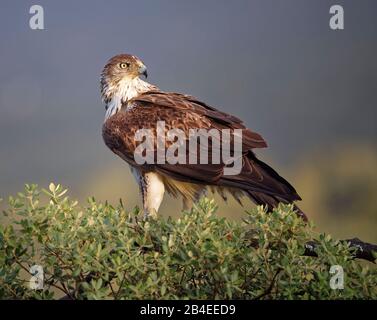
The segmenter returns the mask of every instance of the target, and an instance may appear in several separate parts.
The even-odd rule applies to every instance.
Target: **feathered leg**
[[[163,183],[159,175],[153,172],[146,173],[140,174],[139,185],[142,197],[144,213],[144,217],[147,218],[150,216],[156,218],[161,203],[163,199],[165,188]]]

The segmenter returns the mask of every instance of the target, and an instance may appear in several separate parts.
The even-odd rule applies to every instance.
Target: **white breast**
[[[144,81],[139,78],[136,78],[132,80],[125,78],[119,82],[115,88],[108,88],[113,91],[111,100],[107,103],[107,107],[105,117],[105,121],[113,115],[117,113],[122,107],[125,104],[132,99],[144,92],[152,90],[158,90],[157,87]]]

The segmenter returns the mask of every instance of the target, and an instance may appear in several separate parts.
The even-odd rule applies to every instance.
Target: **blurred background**
[[[99,75],[104,64],[113,55],[125,52],[139,56],[148,66],[149,80],[164,90],[189,93],[222,110],[241,117],[251,129],[262,134],[269,144],[269,149],[256,151],[259,156],[274,167],[294,185],[304,200],[300,205],[317,226],[318,231],[330,232],[336,237],[359,237],[365,241],[377,242],[377,127],[376,123],[377,91],[377,2],[373,0],[356,1],[300,0],[257,0],[155,1],[93,1],[1,0],[0,8],[0,197],[4,198],[23,190],[24,183],[35,183],[45,187],[52,181],[68,187],[73,198],[84,200],[89,196],[115,203],[121,198],[128,208],[141,204],[137,187],[126,164],[107,149],[101,138],[104,109],[99,92]],[[345,14],[345,29],[337,32],[329,28],[329,7],[334,4],[342,4]],[[36,31],[29,28],[29,9],[32,4],[43,5],[45,17],[45,30]],[[238,219],[244,215],[244,209],[233,202],[226,204],[219,200],[219,215]],[[161,215],[179,215],[180,201],[166,199],[161,208]],[[244,200],[246,209],[253,205]]]

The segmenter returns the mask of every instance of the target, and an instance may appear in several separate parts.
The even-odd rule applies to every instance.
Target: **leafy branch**
[[[9,208],[4,211],[4,223],[0,225],[0,299],[48,299],[64,297],[70,299],[301,299],[377,299],[377,269],[373,263],[360,263],[360,259],[375,262],[377,245],[363,242],[357,238],[339,241],[329,235],[316,233],[311,222],[307,223],[297,216],[292,206],[281,205],[269,214],[260,206],[246,213],[242,223],[220,218],[216,215],[216,206],[213,200],[203,199],[191,211],[182,213],[179,219],[165,218],[147,221],[138,219],[140,210],[127,211],[121,202],[118,206],[100,203],[91,198],[84,207],[69,199],[61,186],[51,184],[48,190],[39,190],[35,185],[27,185],[24,193],[9,199]],[[28,285],[29,267],[36,264],[43,267],[45,281],[43,290],[31,290]],[[342,266],[346,275],[344,290],[332,290],[329,285],[330,276],[329,269],[333,264]]]

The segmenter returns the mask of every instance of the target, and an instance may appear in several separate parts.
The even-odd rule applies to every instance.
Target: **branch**
[[[262,293],[253,299],[254,300],[258,300],[265,296],[269,295],[271,293],[274,286],[275,282],[276,279],[279,274],[283,269],[279,268],[278,268],[272,279],[270,284],[268,288]]]
[[[366,260],[374,263],[377,258],[377,245],[361,241],[360,239],[356,238],[340,240],[340,242],[349,244],[351,255],[355,258]],[[305,245],[305,251],[303,254],[303,256],[317,257],[316,249],[319,245],[319,241],[308,241]],[[259,233],[255,229],[250,229],[246,235],[246,239],[249,243],[248,244],[249,247],[258,248],[258,240],[254,236]]]
[[[360,239],[356,238],[341,240],[339,242],[348,243],[351,249],[354,249],[352,253],[353,257],[369,261],[374,263],[377,258],[373,255],[377,253],[377,245],[361,241]],[[309,241],[305,246],[304,256],[309,256],[316,257],[318,256],[315,250],[318,246],[318,242],[314,241]]]

